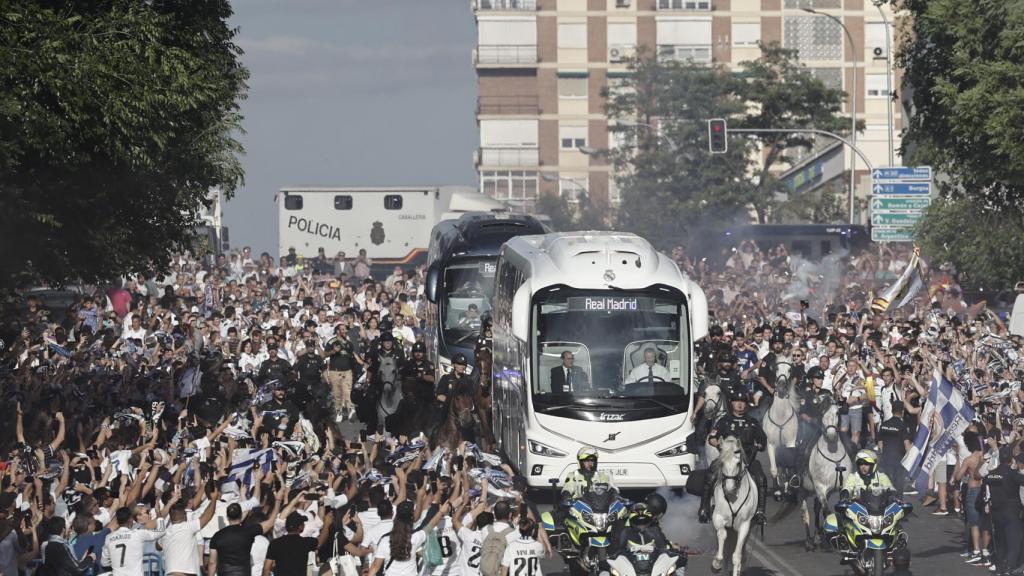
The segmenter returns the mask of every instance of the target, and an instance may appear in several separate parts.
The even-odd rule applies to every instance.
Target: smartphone
[[[87,550],[87,554],[85,555],[92,555],[94,552],[95,545],[94,547],[94,545],[90,545]]]
[[[317,493],[308,493],[304,495],[304,500],[311,501],[317,501],[321,498],[321,494]]]
[[[360,443],[351,443],[349,447],[350,449],[355,450],[361,450],[362,448],[362,444]]]

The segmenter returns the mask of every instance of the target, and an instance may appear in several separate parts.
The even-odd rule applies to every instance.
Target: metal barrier
[[[159,554],[148,553],[143,556],[143,576],[164,576],[164,572],[162,558],[163,557]]]

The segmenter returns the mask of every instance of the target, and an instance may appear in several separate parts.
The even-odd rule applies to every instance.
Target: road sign
[[[913,241],[913,228],[876,228],[871,228],[871,240],[875,242],[909,242]]]
[[[872,185],[872,193],[876,195],[919,195],[928,196],[931,192],[931,186],[930,182],[889,182],[873,180]]]
[[[932,179],[932,170],[930,166],[920,166],[916,167],[880,167],[873,170],[871,175],[873,181],[920,182],[930,182]]]
[[[870,205],[872,214],[879,213],[920,213],[929,206],[931,200],[929,197],[915,196],[883,196],[873,196]]]
[[[873,213],[871,216],[871,222],[872,226],[876,227],[880,226],[885,227],[913,227],[922,217],[922,213]]]

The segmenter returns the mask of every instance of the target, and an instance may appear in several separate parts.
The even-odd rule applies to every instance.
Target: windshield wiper
[[[632,400],[645,401],[656,405],[665,409],[675,411],[679,409],[675,406],[650,397],[634,397],[624,396],[620,398]]]
[[[620,409],[617,405],[609,403],[589,402],[584,402],[576,401],[574,402],[536,409],[537,412],[546,413],[570,408],[574,408],[578,409],[583,408],[596,408],[601,407],[620,410]]]

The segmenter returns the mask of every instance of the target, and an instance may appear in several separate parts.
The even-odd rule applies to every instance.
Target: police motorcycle
[[[550,512],[543,512],[541,520],[550,540],[568,566],[572,576],[596,576],[606,569],[608,552],[613,540],[613,534],[620,530],[628,515],[628,504],[609,483],[597,480],[583,494],[566,502],[561,498],[557,479],[551,479],[556,510],[563,509],[565,513],[555,515]]]
[[[844,556],[844,563],[851,565],[857,573],[867,576],[880,576],[887,565],[891,565],[893,553],[909,544],[908,534],[900,528],[900,522],[912,509],[912,504],[900,502],[892,488],[875,488],[863,491],[854,501],[849,501],[849,493],[844,489],[835,513],[827,515],[824,529],[834,550],[840,551]]]

